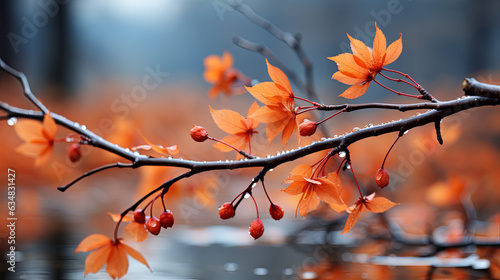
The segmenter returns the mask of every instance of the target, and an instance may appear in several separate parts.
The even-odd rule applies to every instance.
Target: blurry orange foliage
[[[13,126],[17,134],[25,143],[16,148],[16,152],[20,153],[26,156],[36,158],[35,163],[36,166],[40,166],[48,161],[53,149],[55,137],[57,132],[57,126],[54,120],[48,113],[44,115],[43,123],[33,120],[20,120]]]
[[[214,84],[209,93],[209,97],[214,100],[220,92],[223,91],[227,95],[231,94],[235,94],[237,92],[231,91],[231,86],[238,80],[239,72],[233,68],[233,57],[228,51],[224,52],[222,57],[215,55],[211,55],[205,58],[204,61],[205,70],[203,74],[204,77],[207,82]]]

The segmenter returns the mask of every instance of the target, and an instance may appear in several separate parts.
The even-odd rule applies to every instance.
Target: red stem
[[[307,106],[303,107],[298,107],[296,115],[300,114],[310,111],[318,109],[321,106]],[[302,109],[306,109],[300,112],[297,112],[300,110]]]
[[[343,108],[343,109],[335,113],[321,121],[317,122],[316,125],[318,125],[324,122],[337,115],[347,110],[345,109],[347,108]]]
[[[387,76],[381,72],[379,72],[380,75],[389,80],[396,82],[402,82],[407,84],[418,90],[419,90],[418,86],[415,85],[409,82],[402,79],[398,79],[392,78]]]
[[[354,172],[351,162],[349,161],[348,163],[350,167],[352,173],[357,187],[360,194],[360,198],[363,198],[363,195],[360,188]]]
[[[256,208],[257,218],[258,220],[259,218],[259,212],[258,207],[256,201],[251,193],[250,195],[254,203]]]
[[[386,89],[390,91],[399,95],[410,97],[416,98],[418,99],[422,99],[422,95],[413,95],[407,94],[400,92],[394,90],[382,84],[375,79],[372,79],[374,82]]]
[[[242,150],[240,150],[233,146],[221,140],[217,139],[213,137],[208,136],[207,139],[209,139],[223,144],[233,149],[239,153]]]
[[[398,140],[399,140],[401,136],[398,136],[396,140],[395,140],[386,154],[383,161],[381,168],[383,169],[387,158],[388,156],[388,155],[392,149],[395,145]]]
[[[261,180],[263,187],[265,193],[270,203],[273,204],[272,200],[271,200],[269,195],[268,194],[267,190],[264,184],[264,180]]]
[[[304,98],[299,97],[294,95],[294,98],[300,100],[307,102],[316,106],[320,106],[320,104],[316,102],[311,101]]]
[[[406,78],[407,78],[415,84],[416,87],[417,85],[417,90],[421,89],[422,87],[409,75],[396,70],[389,69],[385,68],[381,68],[381,70],[382,70],[395,73],[403,76]]]

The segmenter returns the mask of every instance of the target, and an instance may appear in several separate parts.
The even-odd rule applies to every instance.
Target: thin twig
[[[115,168],[134,168],[134,164],[132,163],[124,163],[118,162],[116,163],[110,164],[102,166],[86,172],[66,185],[58,187],[57,189],[62,192],[66,191],[66,190],[79,181],[85,178],[94,174],[108,169]]]

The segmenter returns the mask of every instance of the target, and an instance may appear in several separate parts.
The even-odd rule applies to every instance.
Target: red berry
[[[68,157],[72,163],[77,162],[81,157],[82,156],[80,146],[79,144],[73,144],[69,147],[68,152]]]
[[[249,232],[251,236],[255,239],[257,239],[261,237],[263,235],[264,231],[264,225],[262,221],[258,218],[251,223]]]
[[[144,224],[146,220],[146,217],[144,211],[141,209],[136,209],[134,212],[134,220],[135,222],[140,224]]]
[[[202,142],[206,140],[208,138],[208,134],[207,130],[203,127],[195,125],[194,124],[190,131],[190,136],[191,134],[192,139],[198,142]]]
[[[224,203],[221,207],[220,205],[219,212],[220,218],[224,220],[232,218],[235,214],[235,210],[233,205],[232,204],[228,202],[229,203]]]
[[[283,208],[278,205],[273,203],[272,205],[271,203],[270,209],[269,209],[271,217],[275,220],[279,220],[283,217],[284,213]]]
[[[161,228],[160,221],[159,219],[153,216],[154,217],[149,218],[146,223],[146,227],[149,232],[154,235],[158,235],[160,231]]]
[[[314,122],[306,119],[299,125],[299,131],[301,136],[310,136],[314,134],[316,130],[317,126],[318,125]]]
[[[380,188],[384,188],[385,187],[389,184],[389,174],[386,169],[381,168],[376,172],[375,179],[376,183]]]
[[[160,223],[162,227],[166,229],[167,228],[172,227],[174,223],[174,217],[173,213],[169,210],[165,210],[167,211],[162,212],[160,216]]]

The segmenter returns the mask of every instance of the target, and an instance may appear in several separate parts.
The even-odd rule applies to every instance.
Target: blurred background
[[[249,94],[209,99],[208,92],[212,86],[203,79],[203,58],[213,54],[232,53],[235,67],[252,79],[268,81],[264,57],[233,45],[232,38],[238,36],[269,47],[284,64],[304,79],[302,65],[290,48],[231,8],[225,0],[204,1],[146,0],[78,1],[62,0],[0,1],[0,58],[27,75],[34,93],[50,110],[86,126],[110,141],[130,148],[145,143],[136,131],[140,130],[149,140],[164,146],[178,144],[181,157],[198,160],[233,160],[236,153],[221,153],[206,143],[194,143],[187,134],[193,124],[204,125],[214,137],[222,138],[226,134],[213,124],[208,108],[236,110],[244,116],[253,99]],[[142,243],[129,242],[147,258],[154,273],[131,259],[129,273],[122,279],[334,279],[396,279],[409,273],[417,278],[428,276],[429,266],[413,268],[365,263],[356,256],[399,254],[414,256],[422,254],[372,237],[370,225],[382,218],[367,213],[351,234],[340,236],[345,217],[334,212],[325,204],[305,219],[293,217],[298,198],[281,193],[283,180],[298,163],[315,163],[323,155],[314,155],[279,167],[265,178],[272,199],[286,210],[284,220],[276,222],[266,213],[269,206],[261,189],[255,192],[266,229],[263,237],[255,242],[248,234],[248,226],[255,217],[255,209],[250,201],[243,201],[234,220],[220,221],[216,207],[232,199],[246,187],[259,170],[221,171],[195,177],[173,187],[167,196],[167,204],[176,216],[176,226]],[[303,47],[313,64],[316,91],[325,103],[338,104],[348,101],[337,96],[348,87],[330,78],[338,67],[327,58],[349,50],[346,32],[372,46],[376,20],[390,44],[403,34],[403,54],[389,67],[408,73],[440,101],[462,96],[461,83],[464,77],[473,77],[484,82],[500,84],[500,22],[498,1],[421,1],[399,0],[377,1],[280,1],[245,1],[260,15],[287,32],[301,35]],[[120,213],[145,193],[183,171],[170,168],[106,171],[84,180],[63,194],[55,189],[97,166],[120,160],[107,153],[83,146],[83,159],[76,163],[68,161],[66,145],[56,146],[50,163],[40,168],[34,168],[34,160],[13,152],[21,142],[9,125],[2,123],[0,127],[0,168],[16,170],[17,260],[15,274],[0,266],[3,279],[83,279],[85,254],[72,255],[76,245],[85,237],[93,233],[112,234],[114,224],[105,212]],[[443,121],[444,146],[438,146],[432,126],[413,130],[400,140],[389,156],[386,166],[392,176],[391,184],[379,194],[401,204],[386,215],[408,232],[452,242],[463,240],[471,219],[464,209],[474,209],[477,235],[499,237],[500,161],[500,113],[493,107],[466,111]],[[377,190],[373,178],[396,135],[385,135],[376,139],[366,139],[350,147],[358,179],[367,192]],[[362,112],[343,114],[325,123],[331,135],[416,114],[367,110]],[[35,109],[23,98],[20,84],[3,72],[0,76],[0,101],[24,108]],[[366,94],[351,103],[380,102],[410,103],[415,101],[398,97],[373,84]],[[273,154],[282,149],[278,139],[268,146],[262,124],[253,146],[257,155]],[[477,276],[477,270],[437,269],[436,279]],[[354,203],[352,176],[342,174],[346,201]],[[499,253],[474,251],[481,258],[490,259],[492,269],[498,271]],[[445,257],[464,258],[472,253],[458,250],[451,253],[445,250]],[[8,233],[4,226],[0,226],[2,252],[6,250]],[[7,196],[2,194],[2,203],[1,218],[7,217]],[[393,89],[417,94],[404,85],[390,84]],[[108,279],[109,275],[102,271],[85,279]],[[322,137],[318,136],[301,140],[301,146]],[[336,170],[340,161],[335,159],[328,170]],[[57,135],[63,137],[71,133],[61,128]],[[285,149],[295,148],[298,144],[292,140]],[[154,83],[145,89],[146,79]],[[293,84],[297,94],[305,94]],[[139,97],[135,91],[144,89]]]

